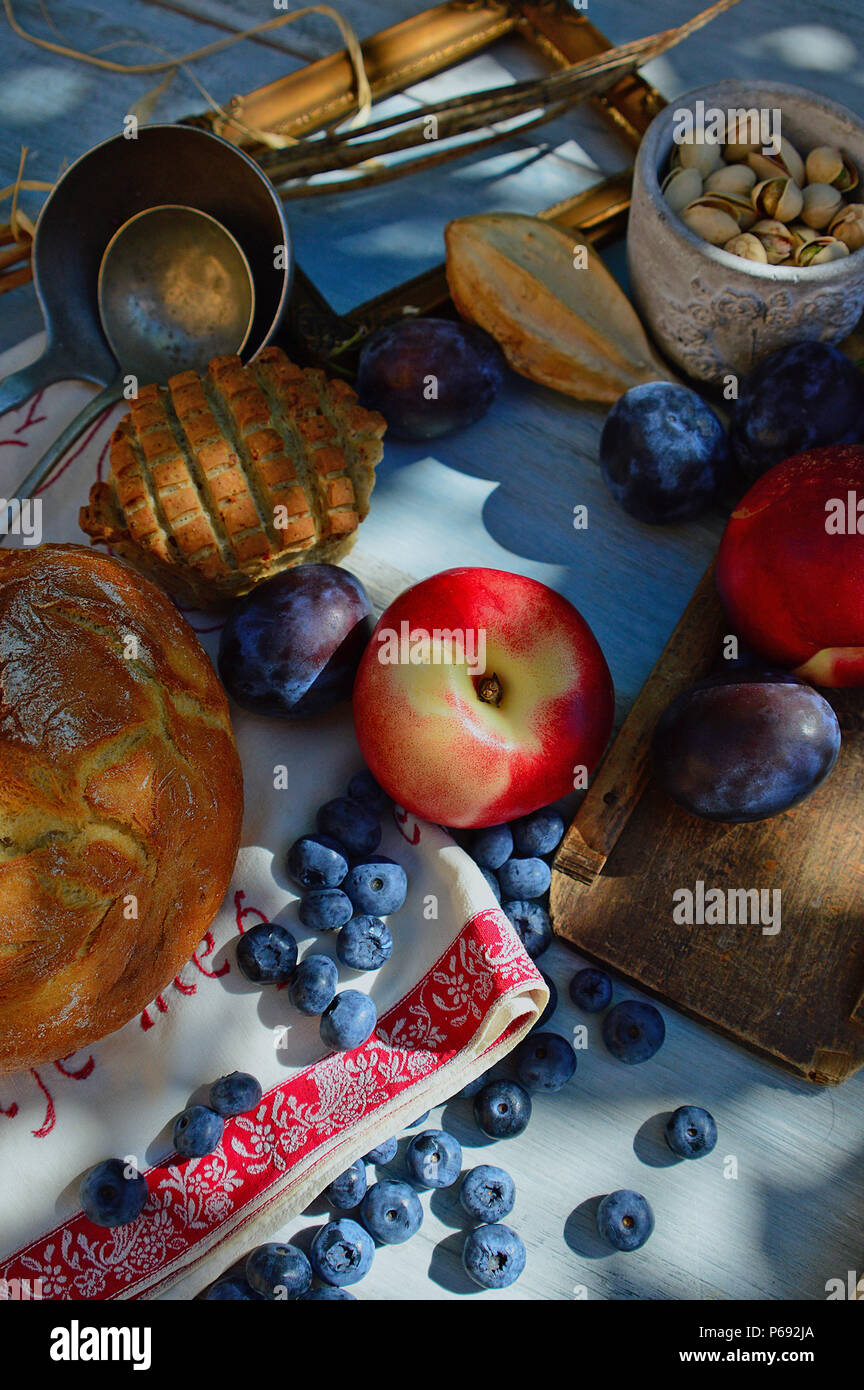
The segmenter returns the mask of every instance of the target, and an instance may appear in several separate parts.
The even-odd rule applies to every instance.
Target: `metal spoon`
[[[165,380],[184,368],[202,371],[213,356],[240,352],[248,339],[254,316],[254,285],[248,261],[234,237],[211,215],[182,205],[163,205],[140,212],[125,222],[113,236],[103,254],[98,277],[98,300],[103,332],[120,366],[116,378],[87,403],[25,477],[0,512],[0,541],[13,527],[22,499],[31,497],[85,428],[116,400],[133,397],[139,386]]]

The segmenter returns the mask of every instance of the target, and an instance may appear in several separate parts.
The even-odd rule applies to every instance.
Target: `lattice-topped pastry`
[[[218,605],[301,560],[335,562],[351,549],[359,522],[366,516],[385,429],[384,417],[361,406],[349,384],[292,364],[280,348],[267,348],[247,367],[235,355],[215,358],[202,378],[192,370],[173,376],[166,387],[145,386],[111,437],[109,481],[95,484],[80,517],[81,528],[178,596],[200,607]]]

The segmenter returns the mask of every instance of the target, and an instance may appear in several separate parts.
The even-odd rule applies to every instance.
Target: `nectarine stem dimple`
[[[503,693],[501,683],[494,671],[490,676],[484,676],[480,681],[477,688],[480,700],[487,703],[493,703],[496,707],[500,704]]]

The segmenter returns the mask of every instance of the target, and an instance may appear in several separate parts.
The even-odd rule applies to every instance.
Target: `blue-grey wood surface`
[[[615,1064],[604,1052],[594,1021],[574,1079],[559,1095],[536,1099],[533,1123],[520,1139],[491,1149],[480,1143],[465,1100],[445,1106],[445,1122],[466,1145],[466,1163],[495,1160],[512,1170],[520,1190],[512,1222],[529,1246],[527,1272],[503,1298],[824,1299],[826,1282],[864,1263],[864,1077],[827,1091],[799,1082],[666,1009],[668,1041],[655,1061],[634,1069]],[[603,644],[615,679],[619,719],[641,685],[712,552],[722,524],[719,514],[675,528],[650,528],[634,523],[609,502],[595,463],[602,414],[513,377],[486,420],[433,446],[387,443],[362,551],[418,578],[454,564],[487,564],[531,574],[560,589],[581,608]],[[628,154],[590,112],[583,111],[492,151],[486,159],[456,164],[369,192],[288,204],[299,261],[339,310],[441,260],[443,227],[450,216],[494,207],[532,212],[627,164]],[[648,69],[648,76],[668,97],[725,76],[775,78],[823,91],[857,109],[864,107],[864,12],[859,1],[743,0],[741,5]],[[28,175],[53,180],[68,161],[120,128],[123,117],[160,79],[106,75],[39,51],[10,35],[0,20],[0,187],[14,176],[21,144],[30,146]],[[223,33],[205,19],[234,27],[272,16],[268,0],[185,0],[170,8],[144,0],[16,0],[20,21],[39,33],[132,62],[146,57],[141,41],[170,54],[191,49]],[[463,1231],[452,1192],[425,1198],[425,1227],[408,1245],[381,1251],[359,1297],[450,1298],[471,1292],[458,1262]],[[219,102],[271,79],[340,44],[333,26],[314,18],[195,65],[196,75]],[[620,1185],[645,1191],[657,1212],[656,1234],[636,1256],[608,1254],[592,1232],[594,1197]],[[699,0],[591,0],[588,17],[618,42],[682,21],[696,10]],[[717,1118],[721,1138],[713,1156],[697,1163],[670,1163],[657,1117],[684,1101],[707,1105]],[[414,91],[414,98],[445,95],[536,69],[517,44],[509,43]],[[0,351],[37,331],[41,320],[31,286],[0,298]],[[362,36],[417,10],[419,0],[340,0],[339,7]],[[542,960],[563,993],[555,1028],[569,1035],[580,1021],[565,992],[578,958],[557,943]],[[180,72],[152,110],[152,119],[170,120],[202,108],[199,90]],[[573,506],[589,506],[588,530],[573,531]],[[321,1222],[318,1214],[289,1223],[286,1235]]]

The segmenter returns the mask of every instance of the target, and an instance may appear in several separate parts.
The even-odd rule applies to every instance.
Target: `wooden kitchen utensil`
[[[554,930],[584,953],[671,1005],[815,1082],[840,1082],[864,1064],[864,821],[860,809],[864,764],[864,704],[860,690],[823,691],[837,713],[844,741],[832,775],[801,806],[766,821],[739,825],[713,823],[693,817],[672,803],[652,780],[649,759],[652,730],[669,701],[718,663],[728,623],[716,592],[713,564],[704,576],[597,773],[555,858],[550,898]],[[684,887],[698,896],[700,882],[706,890],[780,890],[780,931],[762,925],[678,923],[673,918],[673,892]]]

